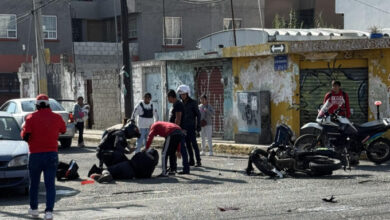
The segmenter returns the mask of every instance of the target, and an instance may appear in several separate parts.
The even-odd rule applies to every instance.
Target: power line
[[[354,1],[367,6],[375,9],[387,14],[390,14],[390,11],[387,11],[383,9],[373,5],[367,3],[359,0],[352,0]]]

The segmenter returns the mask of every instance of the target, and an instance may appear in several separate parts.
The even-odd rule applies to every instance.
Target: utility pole
[[[38,83],[38,93],[41,94],[47,94],[48,96],[47,80],[46,69],[46,65],[44,53],[44,44],[42,36],[43,36],[42,23],[42,18],[41,9],[37,9],[41,6],[43,0],[33,0],[33,9],[34,21],[35,31],[36,51],[37,65]]]
[[[260,29],[261,27],[264,31],[264,27],[262,13],[261,4],[261,0],[258,0],[258,8],[259,12],[260,24]]]
[[[236,47],[237,45],[236,30],[235,22],[234,9],[233,4],[233,0],[230,0],[231,4],[232,21],[233,31],[234,39],[234,43]]]
[[[124,96],[125,117],[129,119],[131,118],[133,107],[133,100],[132,69],[130,59],[129,47],[128,28],[128,11],[127,0],[121,0],[121,13],[122,21],[121,25],[122,41],[123,64],[123,72],[124,70],[123,78],[125,87]]]

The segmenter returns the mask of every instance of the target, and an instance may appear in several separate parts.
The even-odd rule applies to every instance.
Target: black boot
[[[93,174],[102,174],[103,169],[102,171],[102,169],[97,167],[96,164],[94,164],[91,169],[90,169],[88,173],[88,177],[89,177]]]

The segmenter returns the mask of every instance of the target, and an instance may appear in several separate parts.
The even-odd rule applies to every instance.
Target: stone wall
[[[121,122],[121,118],[122,116],[121,112],[120,93],[119,83],[120,78],[118,73],[114,70],[103,70],[99,71],[94,71],[92,75],[92,88],[93,92],[92,94],[94,113],[94,122],[93,129],[104,129],[108,127]]]

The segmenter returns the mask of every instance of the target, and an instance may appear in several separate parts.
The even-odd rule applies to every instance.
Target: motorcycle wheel
[[[312,172],[318,175],[329,175],[333,172],[332,171],[342,168],[342,164],[341,160],[335,158],[331,158],[324,156],[318,156],[310,158],[309,167]]]
[[[300,136],[295,142],[293,147],[299,151],[309,151],[313,150],[314,147],[312,147],[313,143],[315,143],[317,140],[317,136],[312,134],[307,134]],[[316,146],[317,146],[317,144],[313,145]]]
[[[384,138],[380,138],[370,143],[367,149],[367,156],[369,160],[377,164],[380,164],[385,162],[389,160],[390,158],[390,141],[387,139]]]
[[[274,166],[269,162],[268,157],[268,153],[265,151],[261,149],[255,149],[251,154],[251,159],[255,166],[263,173],[271,177],[277,176],[275,175],[277,174],[273,172],[272,169],[274,169]]]

